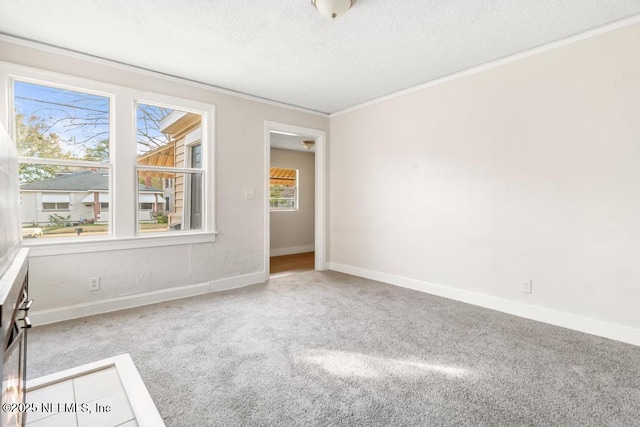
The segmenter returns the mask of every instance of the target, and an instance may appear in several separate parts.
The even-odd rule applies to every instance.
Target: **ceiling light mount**
[[[311,150],[315,145],[315,141],[313,140],[305,140],[300,142],[302,146],[308,150]]]
[[[326,17],[330,17],[333,19],[344,14],[353,6],[354,0],[311,0],[312,5],[317,9],[319,13]]]

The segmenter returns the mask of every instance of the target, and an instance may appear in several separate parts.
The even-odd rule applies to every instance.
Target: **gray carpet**
[[[640,425],[640,348],[424,294],[334,272],[308,272],[274,279],[268,284],[169,302],[35,328],[30,333],[28,368],[30,379],[122,353],[130,353],[168,427],[174,426],[398,426],[496,425],[515,426],[625,426]]]

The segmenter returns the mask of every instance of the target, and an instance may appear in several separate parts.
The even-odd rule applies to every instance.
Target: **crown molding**
[[[6,42],[31,48],[46,52],[64,56],[118,69],[143,75],[158,78],[177,83],[191,86],[260,103],[323,117],[328,118],[329,113],[309,109],[302,107],[268,99],[216,86],[202,82],[125,63],[78,51],[68,49],[34,40],[28,39],[5,33],[0,32],[0,41]]]
[[[640,13],[630,17],[597,27],[569,37],[542,45],[525,51],[520,52],[492,61],[460,71],[455,73],[408,88],[337,111],[329,114],[331,118],[335,117],[361,109],[392,99],[431,87],[443,84],[459,79],[533,56],[603,34],[636,24],[640,22]]]

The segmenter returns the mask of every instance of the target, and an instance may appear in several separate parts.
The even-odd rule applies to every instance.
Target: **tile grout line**
[[[76,388],[75,379],[76,378],[72,378],[71,381],[72,385],[73,397],[73,402],[77,404]],[[77,410],[74,414],[74,415],[76,422],[76,427],[79,427],[79,421],[78,414]]]

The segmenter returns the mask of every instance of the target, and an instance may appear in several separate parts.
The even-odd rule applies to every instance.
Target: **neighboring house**
[[[107,174],[90,171],[83,171],[56,176],[47,180],[25,184],[20,187],[22,210],[22,224],[41,225],[52,223],[51,216],[69,217],[70,222],[92,221],[97,223],[109,221],[109,179]],[[152,221],[155,213],[165,212],[165,202],[162,189],[140,184],[139,189],[139,221]]]
[[[148,186],[162,187],[168,214],[170,227],[176,229],[200,229],[202,225],[202,175],[197,173],[188,173],[178,172],[182,168],[202,168],[201,149],[201,116],[193,113],[175,110],[160,122],[159,128],[162,133],[169,136],[170,142],[153,150],[140,155],[138,159],[138,165],[144,165],[171,168],[176,168],[176,172],[143,171],[140,176]]]

